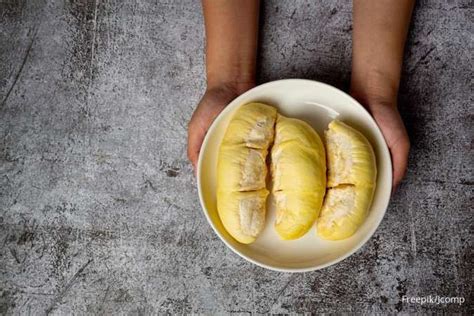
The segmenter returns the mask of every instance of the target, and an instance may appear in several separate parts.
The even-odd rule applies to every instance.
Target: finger
[[[408,162],[408,158],[410,145],[408,139],[401,139],[390,148],[392,158],[393,168],[393,183],[392,185],[393,189],[393,193],[395,193],[399,185],[406,173]]]
[[[201,129],[194,126],[195,125],[191,122],[188,129],[188,145],[187,152],[188,158],[192,164],[195,171],[196,171],[199,156],[200,148],[201,147],[204,135]]]
[[[199,142],[199,139],[194,135],[189,137],[188,144],[188,152],[187,150],[188,157],[195,171],[196,172],[200,149],[202,142]]]

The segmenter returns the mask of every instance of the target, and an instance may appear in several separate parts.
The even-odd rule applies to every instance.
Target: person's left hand
[[[385,101],[380,98],[373,98],[375,99],[359,100],[369,110],[382,132],[391,154],[392,160],[393,175],[392,190],[392,194],[394,193],[405,175],[407,169],[410,144],[409,138],[400,114],[397,108],[397,104],[396,100],[390,101]]]

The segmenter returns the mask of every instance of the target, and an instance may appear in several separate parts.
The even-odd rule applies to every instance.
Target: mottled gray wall
[[[141,0],[54,1],[10,0],[0,2],[0,301],[0,314],[54,314],[184,312],[393,312],[436,311],[472,313],[472,141],[473,131],[472,94],[473,8],[470,1],[418,1],[409,38],[400,95],[400,107],[412,140],[409,170],[406,179],[392,201],[384,221],[368,244],[349,259],[325,270],[297,275],[272,272],[252,265],[231,252],[213,233],[200,210],[194,177],[185,156],[187,122],[204,88],[203,24],[199,1]],[[346,90],[349,85],[351,44],[351,5],[349,1],[273,1],[263,2],[259,76],[261,82],[282,78],[297,77],[321,80]],[[466,297],[464,305],[412,305],[400,302],[402,297],[431,295]]]

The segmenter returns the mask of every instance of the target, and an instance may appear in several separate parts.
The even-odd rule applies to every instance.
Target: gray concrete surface
[[[200,210],[195,180],[186,158],[186,125],[204,88],[202,20],[199,1],[142,0],[128,1],[99,0],[51,1],[8,0],[0,2],[0,244],[0,314],[132,314],[205,312],[251,313],[284,312],[408,313],[433,311],[472,314],[472,187],[473,86],[472,82],[473,10],[471,1],[418,1],[408,43],[399,103],[413,144],[407,177],[393,199],[383,223],[365,247],[344,262],[321,271],[296,275],[272,272],[254,266],[235,255],[215,236]],[[351,38],[351,4],[347,1],[271,1],[263,3],[259,79],[263,82],[280,78],[297,77],[321,80],[345,89],[349,86]],[[404,304],[402,296],[463,296],[467,301],[462,305]]]

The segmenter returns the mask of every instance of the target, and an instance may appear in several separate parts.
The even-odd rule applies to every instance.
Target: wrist
[[[254,87],[256,85],[255,80],[255,76],[250,74],[246,75],[245,74],[241,74],[222,76],[213,76],[208,74],[207,81],[207,91],[214,90],[231,92],[235,94],[235,95],[239,95]]]
[[[217,58],[208,54],[207,59],[206,68],[207,84],[208,88],[220,87],[224,86],[234,90],[239,94],[240,94],[255,86],[256,79],[256,60],[254,56],[246,57],[238,56],[234,56],[231,54],[226,54]]]
[[[374,70],[368,71],[363,73],[355,70],[354,69],[351,78],[351,85],[350,94],[361,103],[370,109],[373,104],[391,106],[396,107],[398,91],[399,80],[388,74],[383,71]]]
[[[216,97],[220,100],[226,100],[226,102],[229,102],[237,97],[241,94],[253,87],[254,85],[247,84],[241,83],[232,83],[229,82],[225,83],[220,83],[212,85],[207,85],[205,93],[206,95]]]

